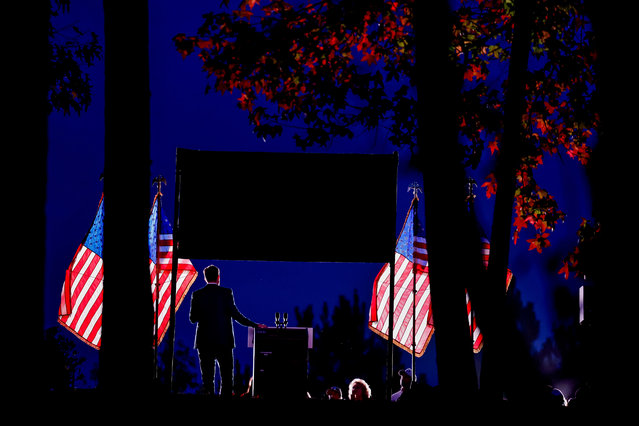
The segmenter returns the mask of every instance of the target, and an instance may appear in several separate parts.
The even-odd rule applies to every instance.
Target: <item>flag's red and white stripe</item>
[[[170,320],[171,296],[172,260],[173,244],[173,239],[172,234],[160,234],[158,240],[158,255],[159,263],[157,266],[150,258],[149,262],[151,278],[153,299],[153,305],[155,310],[157,299],[158,325],[158,342],[161,342],[168,328]],[[189,259],[178,259],[177,277],[176,284],[176,297],[175,310],[177,310],[182,302],[190,287],[197,277],[197,271]]]
[[[395,265],[394,308],[393,337],[395,344],[404,349],[412,352],[413,336],[413,284],[415,288],[415,310],[417,314],[415,318],[415,353],[417,357],[422,355],[432,335],[433,330],[432,321],[432,315],[430,307],[431,298],[427,266],[415,265],[416,275],[413,271],[413,262],[396,252]],[[376,300],[371,305],[370,324],[371,330],[388,339],[389,319],[390,277],[390,265],[385,263],[376,280],[376,294],[372,295]],[[412,279],[416,277],[414,284]]]
[[[103,283],[103,259],[83,244],[78,249],[70,266],[67,270],[61,296],[61,302],[59,310],[59,323],[85,342],[96,349],[100,347],[101,339]]]
[[[472,308],[469,294],[466,289],[466,303],[469,326],[470,326],[470,331],[473,341],[473,350],[476,354],[481,351],[483,344],[483,335],[477,324],[475,314]],[[488,267],[490,251],[490,242],[484,237],[481,244],[481,250],[484,267]],[[512,272],[508,269],[507,274],[506,292],[507,291],[513,276]]]
[[[412,221],[414,212],[411,205],[404,227],[399,240],[408,239],[410,243],[409,249],[412,254],[413,262],[399,251],[401,250],[396,250],[394,268],[395,273],[393,313],[393,340],[394,344],[412,353],[413,349],[413,335],[415,344],[415,356],[422,356],[433,332],[430,290],[428,271],[428,258],[425,237],[415,235]],[[369,314],[369,329],[388,340],[390,313],[389,309],[391,268],[389,262],[381,268],[374,282],[373,294]],[[413,321],[415,332],[413,332]]]

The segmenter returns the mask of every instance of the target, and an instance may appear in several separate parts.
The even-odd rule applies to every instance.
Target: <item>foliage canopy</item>
[[[354,129],[387,128],[389,142],[417,150],[418,111],[417,84],[431,84],[421,80],[416,70],[416,59],[428,64],[429,45],[417,45],[416,30],[421,22],[442,17],[428,16],[417,18],[415,0],[334,1],[330,0],[308,1],[295,6],[282,0],[241,0],[236,9],[203,15],[204,21],[194,35],[178,34],[174,37],[175,46],[182,56],[197,55],[207,76],[213,81],[205,90],[237,94],[237,106],[247,112],[249,122],[257,136],[265,139],[281,135],[284,125],[294,128],[296,144],[302,148],[317,145],[324,146],[335,137],[355,137]],[[516,244],[524,228],[529,234],[529,249],[541,251],[550,245],[549,232],[566,217],[552,194],[537,184],[534,175],[547,155],[566,156],[585,165],[590,157],[599,122],[596,105],[597,56],[584,2],[579,0],[535,0],[531,11],[530,58],[525,78],[525,105],[520,124],[522,149],[517,168],[517,187],[514,199],[513,239]],[[464,165],[476,169],[485,149],[498,156],[504,128],[504,94],[508,84],[507,64],[510,59],[514,9],[512,0],[461,0],[450,3],[453,20],[450,60],[455,63],[460,85],[457,119],[459,138],[465,149]],[[566,257],[561,273],[582,273],[579,248]],[[482,186],[490,198],[498,185],[494,174],[489,174]],[[584,221],[591,230],[580,234],[595,235],[599,225]]]
[[[99,43],[98,36],[93,31],[87,39],[85,32],[75,25],[56,27],[52,21],[49,26],[49,46],[48,98],[49,111],[61,111],[66,115],[72,110],[78,113],[86,111],[92,100],[91,93],[92,86],[89,74],[85,71],[85,67],[92,66],[102,58],[102,47]],[[50,4],[50,15],[53,19],[68,11],[70,6],[70,0],[52,0]]]

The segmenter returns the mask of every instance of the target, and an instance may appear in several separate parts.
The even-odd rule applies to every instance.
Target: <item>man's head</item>
[[[329,400],[341,400],[342,398],[342,393],[341,388],[334,386],[326,390],[326,395]]]
[[[412,371],[409,367],[408,369],[402,370],[399,371],[400,379],[400,385],[405,388],[410,388],[412,381]]]
[[[208,265],[204,270],[204,277],[206,282],[210,284],[218,284],[219,286],[220,278],[219,269],[217,266],[213,265]]]

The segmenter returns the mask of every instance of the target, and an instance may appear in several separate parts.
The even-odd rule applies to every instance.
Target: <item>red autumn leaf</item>
[[[536,250],[540,253],[542,252],[543,248],[550,246],[550,241],[547,239],[549,235],[548,233],[543,233],[545,234],[539,235],[535,238],[529,239],[526,241],[531,244],[530,245],[528,250]]]
[[[200,49],[212,49],[213,47],[213,41],[210,39],[206,40],[198,39],[197,42],[197,47]]]
[[[488,145],[491,151],[491,155],[494,154],[495,151],[499,151],[499,145],[497,139],[495,139],[491,141],[490,140],[489,145]]]
[[[237,98],[239,107],[243,110],[251,110],[253,105],[252,101],[246,93],[242,93],[242,94],[238,99]]]
[[[497,183],[495,177],[493,173],[491,173],[486,177],[490,180],[488,180],[482,184],[482,187],[486,187],[486,195],[489,199],[492,195],[496,194],[497,187]]]
[[[527,228],[527,220],[521,217],[522,216],[517,216],[513,224],[517,229],[517,231],[520,231],[522,227],[523,228]]]
[[[547,101],[545,101],[544,104],[545,107],[547,112],[552,115],[557,108],[557,107],[552,105]]]
[[[535,228],[539,230],[539,229],[543,232],[545,232],[548,227],[548,224],[546,220],[538,219],[535,223]]]
[[[255,4],[259,4],[259,0],[243,0],[240,4],[240,8],[246,8],[247,5],[251,10],[255,5]]]
[[[536,127],[541,131],[542,135],[546,133],[549,129],[549,127],[545,119],[543,118],[537,118],[536,123]]]
[[[569,277],[570,269],[568,265],[568,262],[564,261],[563,264],[562,268],[558,271],[558,274],[563,274],[565,279],[568,279]]]
[[[378,62],[380,58],[373,50],[370,51],[363,54],[362,60],[363,62],[367,62],[368,66]]]
[[[470,64],[468,68],[465,72],[464,75],[464,79],[469,81],[473,81],[475,79],[479,79],[486,80],[487,75],[483,73],[480,65],[472,64]]]

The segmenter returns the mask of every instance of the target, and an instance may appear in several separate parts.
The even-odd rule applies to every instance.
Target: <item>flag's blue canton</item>
[[[402,255],[406,258],[411,262],[413,262],[414,241],[413,240],[413,209],[411,208],[396,247],[396,251]]]
[[[172,228],[168,219],[162,209],[162,221],[158,223],[157,216],[158,218],[158,201],[155,202],[149,219],[148,234],[149,253],[151,260],[155,263],[157,263],[157,255],[156,251],[157,247],[157,234],[168,235],[172,234]],[[159,230],[157,229],[159,224]]]
[[[157,201],[153,204],[153,209],[149,219],[148,233],[149,255],[152,261],[157,265],[157,255],[156,251],[157,243]]]
[[[162,212],[162,221],[160,231],[161,234],[165,234],[169,235],[172,234],[172,227],[167,217],[164,213],[164,209]]]
[[[101,257],[102,256],[103,240],[103,220],[104,212],[103,203],[101,202],[97,213],[92,226],[86,238],[85,242],[85,246],[96,254]]]

